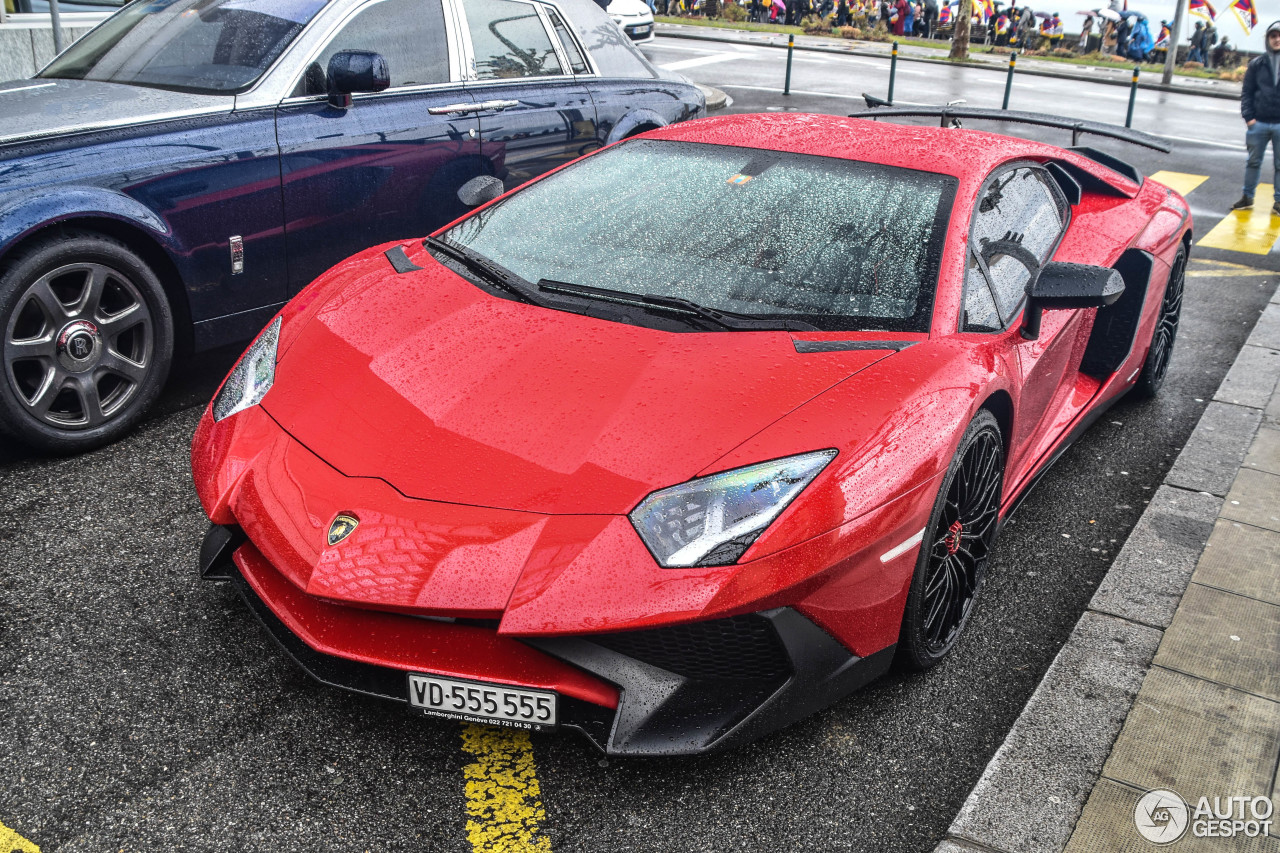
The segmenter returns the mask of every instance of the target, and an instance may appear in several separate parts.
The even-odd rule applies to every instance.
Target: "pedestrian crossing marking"
[[[1207,180],[1208,176],[1168,171],[1158,171],[1150,176],[1150,178],[1164,185],[1185,196]]]
[[[1254,206],[1247,210],[1233,210],[1198,242],[1198,246],[1262,255],[1269,254],[1280,235],[1280,216],[1273,215],[1271,211],[1274,190],[1271,184],[1260,184],[1256,190]]]

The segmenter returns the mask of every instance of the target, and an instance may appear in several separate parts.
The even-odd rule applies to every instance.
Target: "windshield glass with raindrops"
[[[532,283],[544,279],[635,294],[675,297],[717,310],[752,315],[801,319],[821,329],[928,331],[944,236],[957,182],[952,176],[831,158],[695,143],[634,140],[614,147],[532,185],[450,229],[443,236],[489,258]]]

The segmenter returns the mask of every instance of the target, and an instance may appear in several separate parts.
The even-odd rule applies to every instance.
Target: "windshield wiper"
[[[533,287],[529,282],[465,246],[440,238],[429,236],[422,241],[427,248],[440,252],[485,279],[528,303],[537,304],[533,294]]]
[[[652,308],[697,319],[716,328],[727,330],[776,330],[815,331],[817,327],[803,321],[749,315],[709,308],[679,297],[651,294],[640,294],[546,279],[537,281],[537,287],[540,292],[559,293],[644,308]]]

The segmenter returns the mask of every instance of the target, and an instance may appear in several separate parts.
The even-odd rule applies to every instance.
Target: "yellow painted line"
[[[1280,236],[1280,216],[1272,216],[1273,192],[1272,185],[1261,184],[1257,188],[1254,207],[1250,210],[1232,211],[1198,242],[1198,246],[1255,254],[1268,254]]]
[[[474,853],[551,853],[550,839],[540,833],[540,825],[545,819],[530,737],[528,732],[469,724],[462,727],[462,749],[474,760],[464,767],[466,805],[468,814],[467,833]]]
[[[0,822],[0,851],[7,853],[40,853],[40,848],[35,844],[21,836],[15,831]]]
[[[1162,184],[1185,196],[1207,180],[1208,176],[1168,171],[1158,171],[1149,177]]]

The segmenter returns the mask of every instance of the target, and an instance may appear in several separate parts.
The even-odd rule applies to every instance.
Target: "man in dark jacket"
[[[1246,144],[1248,151],[1242,198],[1233,205],[1233,209],[1247,209],[1253,206],[1254,194],[1259,181],[1262,161],[1268,142],[1272,146],[1275,194],[1272,215],[1280,217],[1280,20],[1269,25],[1265,34],[1266,52],[1249,63],[1242,88],[1241,113],[1247,125]]]

